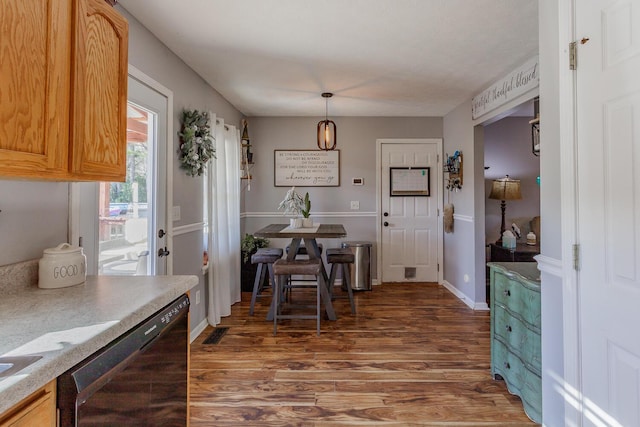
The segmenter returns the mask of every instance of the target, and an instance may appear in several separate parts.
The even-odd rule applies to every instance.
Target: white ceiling
[[[442,116],[536,54],[538,49],[537,0],[120,0],[120,4],[246,116],[325,116],[325,101],[320,94],[326,91],[336,94],[329,101],[329,116]]]

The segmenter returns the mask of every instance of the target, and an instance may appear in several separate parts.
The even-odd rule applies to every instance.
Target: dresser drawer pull
[[[506,325],[505,329],[509,332],[512,332],[512,327],[510,325]]]
[[[504,290],[503,293],[503,295],[508,297],[512,294],[510,294],[510,290],[506,289],[508,290]]]
[[[506,369],[510,369],[510,364],[508,362],[504,362],[504,368]]]

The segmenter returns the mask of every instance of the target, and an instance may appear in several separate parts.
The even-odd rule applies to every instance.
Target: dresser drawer
[[[541,339],[540,334],[507,311],[500,305],[494,306],[494,332],[497,338],[509,348],[509,350],[519,356],[521,360],[540,376],[541,372]]]
[[[492,374],[501,376],[505,381],[510,392],[520,396],[526,413],[533,421],[540,423],[542,419],[541,414],[542,403],[541,380],[540,376],[525,367],[521,360],[504,345],[498,341],[494,341],[492,349]]]
[[[533,326],[539,333],[540,317],[540,296],[539,289],[531,289],[516,281],[499,271],[495,271],[493,275],[494,296],[496,304],[501,304],[509,311],[519,316],[525,321]]]

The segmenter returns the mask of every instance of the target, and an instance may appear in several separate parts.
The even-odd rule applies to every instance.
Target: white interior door
[[[127,182],[106,182],[77,184],[78,188],[75,194],[79,199],[79,235],[87,257],[89,274],[108,275],[159,275],[167,273],[169,250],[167,240],[167,150],[169,97],[145,82],[145,76],[130,75],[128,81],[127,151]]]
[[[578,226],[581,257],[578,277],[581,369],[584,425],[603,426],[640,426],[640,339],[637,329],[640,321],[640,155],[640,0],[622,1],[576,2],[576,33],[578,38],[590,38],[578,47],[577,91],[578,201]]]
[[[440,180],[441,169],[438,155],[441,149],[441,142],[429,142],[429,140],[393,140],[380,144],[380,170],[381,232],[381,277],[383,282],[438,282],[439,238]],[[421,194],[427,188],[427,194]]]

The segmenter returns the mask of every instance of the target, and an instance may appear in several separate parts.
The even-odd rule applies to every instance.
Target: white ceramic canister
[[[41,288],[51,289],[71,286],[80,284],[86,281],[86,256],[84,255],[81,247],[74,247],[67,243],[63,243],[54,248],[44,249],[43,256],[39,261],[39,275],[38,286]]]

